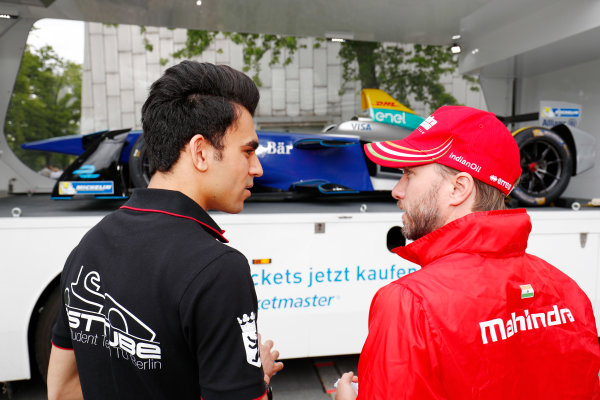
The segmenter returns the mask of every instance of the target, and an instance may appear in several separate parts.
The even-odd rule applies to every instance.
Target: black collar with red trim
[[[198,223],[210,234],[222,242],[228,243],[228,241],[223,235],[224,232],[202,207],[190,198],[178,191],[159,189],[135,189],[130,199],[120,208],[143,212],[154,212],[192,220]]]

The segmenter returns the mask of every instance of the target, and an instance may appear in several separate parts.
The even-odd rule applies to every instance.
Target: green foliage
[[[429,45],[425,46],[417,44],[413,46],[389,45],[373,42],[345,41],[342,45],[339,54],[342,60],[344,82],[359,80],[363,88],[379,88],[385,91],[402,103],[410,108],[410,98],[425,104],[433,109],[449,104],[457,104],[457,100],[452,95],[447,93],[443,85],[439,83],[441,76],[445,74],[452,74],[457,66],[457,60],[446,47]]]
[[[307,45],[300,45],[296,37],[269,34],[234,33],[210,31],[188,30],[185,47],[173,53],[173,58],[190,58],[201,55],[214,41],[217,35],[221,33],[226,39],[230,39],[234,43],[243,46],[243,50],[244,72],[252,72],[252,78],[258,86],[262,85],[259,77],[260,69],[260,62],[265,54],[270,51],[272,55],[268,66],[272,66],[277,64],[288,65],[293,61],[293,57],[296,51],[300,48],[305,48]],[[222,48],[216,51],[222,53]]]
[[[480,91],[480,82],[479,77],[475,77],[467,75],[462,76],[464,80],[470,83],[470,87],[469,88],[471,91],[478,92]]]
[[[78,133],[78,129],[81,112],[81,65],[61,59],[51,47],[47,46],[33,52],[28,47],[24,54],[11,99],[6,118],[5,131],[10,147],[21,160],[32,169],[39,170],[47,166],[53,166],[63,170],[72,160],[73,156],[26,150],[21,149],[21,144],[32,141]]]
[[[456,70],[457,60],[447,47],[416,45],[412,46],[392,45],[375,42],[347,41],[342,44],[339,52],[342,62],[342,76],[344,83],[360,80],[362,88],[379,88],[386,91],[393,97],[410,107],[410,99],[421,102],[434,109],[442,105],[459,103],[439,82],[442,75],[451,74]],[[307,47],[299,43],[299,38],[288,36],[268,34],[233,33],[210,31],[188,30],[185,46],[172,54],[173,58],[192,58],[200,55],[214,43],[216,37],[220,33],[226,38],[243,47],[244,72],[252,72],[251,76],[258,86],[262,85],[259,77],[262,58],[270,52],[269,66],[280,64],[284,66],[290,64],[297,49]],[[464,77],[472,83],[471,90],[478,90],[475,78]],[[321,47],[325,39],[316,39],[313,46],[317,48]],[[144,44],[148,50],[152,52],[152,47],[144,37]],[[161,59],[161,65],[166,65],[166,60]],[[339,95],[344,93],[343,87]],[[141,32],[145,33],[143,26]]]
[[[151,52],[153,51],[153,46],[150,42],[146,36],[147,29],[143,26],[140,26],[140,34],[142,35],[142,39],[144,47],[146,51]]]
[[[198,55],[202,54],[211,44],[214,40],[218,32],[195,30],[189,29],[187,32],[187,38],[186,42],[185,47],[173,53],[173,58],[191,58]]]
[[[376,67],[379,62],[379,53],[375,51],[379,48],[379,44],[375,42],[347,41],[342,43],[339,55],[342,60],[342,76],[344,83],[359,79],[362,88],[378,88],[380,86],[376,71]],[[342,88],[340,95],[345,92]],[[354,68],[358,65],[358,69]]]
[[[242,33],[224,33],[225,37],[230,39],[235,43],[243,46],[244,72],[248,72],[253,71],[252,78],[258,86],[263,86],[259,78],[260,68],[260,62],[263,56],[269,51],[271,51],[271,59],[268,66],[273,66],[280,63],[285,66],[290,64],[293,60],[293,56],[298,49],[306,45],[299,45],[296,37],[268,34],[263,35]],[[282,54],[285,49],[285,56]]]

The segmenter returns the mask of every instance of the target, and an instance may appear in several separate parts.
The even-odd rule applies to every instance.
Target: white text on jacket
[[[542,328],[574,322],[574,318],[571,312],[568,308],[563,308],[559,310],[557,305],[553,305],[552,310],[545,312],[529,314],[529,310],[524,310],[524,315],[516,316],[515,312],[511,313],[511,317],[506,322],[499,318],[479,323],[480,327],[483,344],[488,344],[488,331],[492,342],[498,341],[497,330],[500,334],[501,340],[505,340],[509,338],[520,331]]]

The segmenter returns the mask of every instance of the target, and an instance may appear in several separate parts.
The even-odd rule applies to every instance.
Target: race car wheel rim
[[[523,172],[520,186],[527,189],[528,193],[535,195],[543,195],[553,188],[558,185],[565,167],[559,153],[553,145],[544,141],[535,141],[524,146],[521,150],[521,165]]]
[[[130,179],[131,179],[133,188],[146,188],[150,179],[150,170],[146,143],[141,135],[135,142],[130,154],[129,163],[129,167]]]

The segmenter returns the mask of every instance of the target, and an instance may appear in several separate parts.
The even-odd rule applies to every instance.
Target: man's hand
[[[351,383],[354,382],[358,382],[358,377],[354,376],[353,372],[348,372],[343,374],[339,381],[337,385],[335,400],[354,400],[357,398],[357,394],[354,389]]]
[[[283,369],[284,366],[282,362],[276,362],[279,356],[279,352],[276,350],[272,350],[274,344],[272,340],[267,340],[263,345],[260,333],[258,334],[258,338],[260,346],[260,356],[264,373],[264,380],[268,385],[272,376]]]

